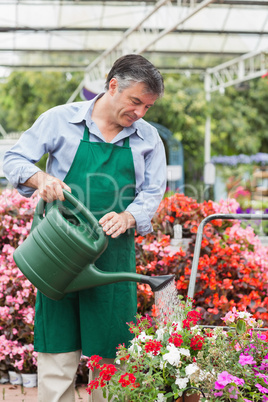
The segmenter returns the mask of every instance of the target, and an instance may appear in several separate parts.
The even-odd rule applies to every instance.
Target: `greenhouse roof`
[[[268,1],[217,0],[133,1],[45,0],[0,0],[0,67],[15,69],[45,69],[73,71],[83,71],[97,59],[113,50],[112,57],[125,53],[142,53],[162,70],[202,70],[246,53],[268,48]]]

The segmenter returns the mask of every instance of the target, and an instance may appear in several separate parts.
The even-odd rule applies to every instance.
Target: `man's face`
[[[113,78],[110,83],[109,91],[112,97],[112,112],[113,118],[115,123],[123,127],[129,127],[136,121],[144,116],[149,108],[154,104],[158,97],[156,94],[146,93],[146,88],[144,83],[135,83],[121,92],[118,91],[118,84],[117,80]]]

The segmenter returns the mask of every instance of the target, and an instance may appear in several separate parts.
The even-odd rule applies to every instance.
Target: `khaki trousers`
[[[81,355],[81,349],[74,352],[53,354],[55,353],[38,353],[38,402],[75,402],[75,376]],[[103,397],[101,389],[96,389],[92,394],[88,396],[88,402],[104,402],[108,400]],[[89,377],[89,381],[96,378],[98,374],[95,369],[93,374],[90,370]],[[104,359],[99,363],[114,364],[114,359]]]

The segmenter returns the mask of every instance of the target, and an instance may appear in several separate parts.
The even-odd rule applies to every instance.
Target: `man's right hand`
[[[44,172],[37,172],[24,183],[24,185],[32,188],[36,188],[43,199],[47,202],[51,202],[58,199],[62,201],[65,200],[62,189],[72,192],[69,186],[59,179]]]

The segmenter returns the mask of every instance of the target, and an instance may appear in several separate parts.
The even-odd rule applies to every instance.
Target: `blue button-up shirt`
[[[7,178],[14,187],[18,189],[21,195],[28,197],[33,194],[34,189],[24,186],[23,183],[40,170],[35,164],[43,155],[48,153],[46,172],[63,181],[70,168],[84,131],[84,123],[88,126],[90,133],[90,141],[105,142],[104,138],[97,126],[91,118],[92,112],[97,97],[90,101],[78,102],[54,107],[41,115],[29,130],[23,133],[17,143],[5,154],[3,170]],[[166,186],[166,162],[164,146],[157,130],[143,119],[139,119],[134,124],[118,133],[111,143],[122,146],[125,138],[128,137],[133,156],[136,180],[136,196],[134,200],[126,209],[133,215],[136,221],[137,230],[142,236],[152,231],[151,220],[163,196]]]

